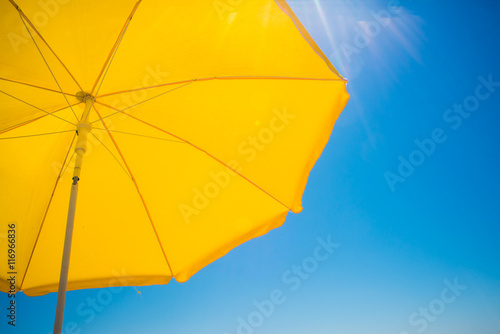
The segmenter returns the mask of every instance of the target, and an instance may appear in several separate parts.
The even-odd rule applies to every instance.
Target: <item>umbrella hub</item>
[[[87,99],[94,99],[94,97],[90,94],[86,92],[82,91],[80,91],[76,93],[76,99],[81,102],[85,103]]]

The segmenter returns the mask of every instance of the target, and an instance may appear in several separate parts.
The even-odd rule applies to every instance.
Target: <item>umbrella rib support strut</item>
[[[72,184],[65,236],[63,254],[61,268],[58,291],[58,295],[55,320],[53,334],[61,334],[62,330],[64,311],[66,293],[70,260],[71,247],[78,189],[78,183],[82,164],[83,156],[86,152],[87,136],[92,129],[90,124],[86,122],[89,113],[93,102],[93,98],[87,95],[82,98],[85,102],[85,110],[80,122],[77,126],[78,139],[75,148],[75,152],[76,158]]]

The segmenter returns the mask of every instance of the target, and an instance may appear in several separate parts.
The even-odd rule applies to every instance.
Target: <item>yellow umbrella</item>
[[[241,244],[281,225],[289,211],[302,211],[301,198],[309,173],[327,142],[335,121],[348,100],[345,82],[312,39],[284,0],[193,0],[189,1],[131,0],[109,1],[85,0],[1,1],[0,81],[0,205],[2,234],[9,237],[2,245],[2,255],[14,248],[12,264],[0,260],[0,290],[7,293],[13,286],[31,297],[59,290],[57,315],[62,319],[65,291],[123,284],[112,279],[114,270],[126,271],[128,285],[167,284],[171,278],[184,283],[199,270]],[[75,216],[78,181],[82,182]]]

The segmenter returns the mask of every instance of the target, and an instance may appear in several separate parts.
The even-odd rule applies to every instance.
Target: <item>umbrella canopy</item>
[[[102,287],[124,284],[134,285],[167,284],[172,277],[181,282],[240,244],[281,225],[289,211],[299,213],[308,175],[327,142],[336,119],[348,100],[345,82],[318,47],[283,0],[221,1],[203,0],[181,1],[126,0],[114,1],[0,1],[0,156],[0,221],[5,237],[8,223],[16,226],[16,290],[33,297],[58,290],[70,189],[77,158],[84,154],[75,220],[67,290]],[[9,292],[10,283],[6,261],[0,261],[0,291]],[[117,271],[126,276],[126,280],[114,280]]]

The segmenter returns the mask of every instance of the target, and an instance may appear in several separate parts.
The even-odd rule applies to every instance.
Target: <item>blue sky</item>
[[[500,181],[499,175],[500,71],[499,60],[500,2],[491,0],[465,1],[401,0],[396,8],[397,1],[296,0],[289,2],[299,18],[338,70],[349,79],[348,88],[351,99],[338,120],[326,149],[311,174],[303,199],[304,211],[299,214],[290,214],[282,227],[239,247],[199,272],[186,283],[136,288],[83,290],[68,293],[65,312],[66,333],[144,333],[269,334],[273,333],[358,334],[435,334],[500,334],[500,328],[500,214],[498,208]],[[57,296],[53,293],[42,297],[19,296],[16,330],[7,325],[5,308],[8,302],[5,294],[0,295],[2,333],[51,333]]]

